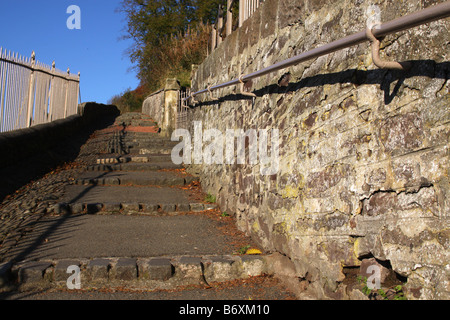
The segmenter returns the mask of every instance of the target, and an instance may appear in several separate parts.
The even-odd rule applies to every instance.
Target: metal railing
[[[189,106],[188,106],[186,98],[190,96],[190,89],[188,88],[184,91],[182,90],[178,91],[178,101],[177,110],[176,129],[182,128],[185,129],[187,128],[187,118]]]
[[[71,75],[69,68],[66,73],[56,69],[54,61],[51,67],[36,60],[34,51],[29,59],[20,56],[16,53],[7,52],[0,48],[0,132],[4,132],[19,129],[68,117],[77,113],[80,75]]]
[[[340,39],[317,48],[313,49],[277,63],[273,65],[249,74],[242,74],[236,79],[227,82],[212,86],[202,90],[193,93],[185,99],[193,99],[195,96],[206,93],[210,93],[215,90],[235,85],[241,85],[241,93],[246,94],[250,94],[243,91],[243,84],[248,81],[268,74],[272,72],[287,68],[305,61],[313,59],[327,54],[371,40],[366,29],[358,33]],[[377,38],[408,29],[434,21],[449,17],[450,15],[450,0],[442,3],[379,25],[371,29],[371,33]]]

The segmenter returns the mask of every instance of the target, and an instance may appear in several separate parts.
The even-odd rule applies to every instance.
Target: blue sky
[[[72,74],[81,73],[81,96],[82,102],[93,101],[100,103],[105,103],[114,95],[122,92],[129,88],[134,89],[138,86],[139,82],[134,71],[130,71],[131,63],[125,52],[133,43],[128,40],[119,40],[125,33],[124,29],[126,24],[125,16],[115,11],[120,7],[121,0],[0,0],[0,20],[2,24],[0,31],[0,46],[28,57],[35,51],[37,60],[50,65],[55,61],[57,69],[65,71],[69,67]],[[69,5],[77,5],[81,11],[81,30],[68,30],[67,21],[72,14],[66,13]]]

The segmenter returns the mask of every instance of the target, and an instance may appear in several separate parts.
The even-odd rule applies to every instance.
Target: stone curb
[[[133,155],[113,157],[106,157],[97,159],[96,164],[98,165],[103,164],[111,164],[128,163],[132,162],[137,163],[151,163],[157,160],[161,160],[160,157],[155,157],[148,154],[153,152],[147,152],[150,150],[141,149],[138,155]],[[170,157],[171,153],[171,150],[157,150],[154,152],[163,156]]]
[[[121,178],[113,177],[107,177],[105,178],[82,178],[75,180],[73,184],[78,185],[126,185],[130,184],[134,186],[150,186],[154,185],[163,186],[183,186],[188,185],[195,181],[198,181],[198,178],[192,177],[154,177],[146,179]]]
[[[154,214],[158,215],[166,213],[199,212],[213,210],[217,208],[217,204],[191,203],[168,203],[164,204],[148,203],[140,203],[136,202],[130,203],[108,203],[73,203],[69,204],[65,203],[58,203],[49,208],[48,212],[58,214],[80,214],[84,213],[88,214],[117,213],[124,211],[124,214],[135,214],[150,215]]]
[[[90,165],[86,167],[86,171],[105,172],[130,171],[130,172],[137,171],[155,171],[163,169],[181,169],[184,167],[181,165],[169,164],[162,162],[157,162],[153,163],[149,162],[150,163],[128,163],[122,164],[122,163],[107,165],[108,164],[101,165],[103,164],[95,165]]]
[[[101,286],[110,287],[117,285],[149,289],[168,289],[183,285],[204,284],[240,279],[269,274],[271,268],[268,267],[266,256],[262,255],[250,255],[244,256],[230,255],[206,256],[183,256],[140,258],[128,258],[124,257],[116,258],[68,259],[45,261],[26,261],[14,264],[6,263],[0,275],[0,288],[9,285],[17,285],[27,287],[67,287],[67,280],[75,273],[71,272],[67,273],[67,267],[72,266],[80,267],[80,276],[82,288]]]

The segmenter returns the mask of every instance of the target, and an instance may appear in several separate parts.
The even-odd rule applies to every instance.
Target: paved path
[[[86,143],[74,165],[78,170],[65,175],[62,193],[43,197],[47,199],[45,210],[40,210],[41,215],[28,214],[34,218],[19,231],[11,231],[1,247],[0,283],[4,288],[0,298],[53,299],[57,297],[87,299],[93,296],[98,298],[163,299],[189,299],[189,296],[215,299],[226,298],[249,298],[280,299],[292,297],[276,280],[267,276],[267,262],[264,255],[243,255],[246,247],[253,245],[251,240],[236,229],[233,218],[223,216],[215,204],[208,203],[197,179],[187,174],[183,167],[173,164],[169,154],[175,143],[160,137],[153,121],[142,114],[130,113],[118,117],[115,123],[106,129],[97,131]],[[67,268],[72,265],[79,267],[82,291],[67,291]],[[134,289],[133,294],[101,295],[91,293],[112,290],[117,287]],[[236,283],[232,281],[241,281],[239,286],[222,285],[225,291],[204,290],[204,286],[210,289],[217,283]],[[201,286],[194,290],[178,290],[179,286]],[[255,283],[246,288],[254,279]],[[42,185],[47,185],[44,178]]]

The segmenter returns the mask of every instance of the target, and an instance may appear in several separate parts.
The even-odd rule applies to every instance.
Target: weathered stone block
[[[80,267],[81,263],[79,260],[60,260],[55,263],[54,277],[54,281],[67,281],[71,274],[67,273],[67,268],[70,266],[74,265]]]
[[[141,204],[142,211],[145,213],[156,213],[158,210],[159,206],[156,204],[145,203]]]
[[[204,268],[204,276],[207,282],[211,282],[226,281],[239,278],[241,277],[241,273],[238,266],[239,265],[233,258],[225,256],[214,256],[212,257],[207,257],[202,261]]]
[[[180,283],[193,283],[197,284],[202,283],[203,279],[202,262],[200,257],[193,257],[185,256],[180,258],[174,263],[175,267],[175,276]]]
[[[166,258],[152,258],[147,262],[143,265],[141,265],[139,276],[140,278],[147,279],[163,281],[169,280],[174,275],[175,269],[170,260]]]
[[[261,21],[261,33],[260,37],[265,38],[271,35],[275,32],[277,24],[276,25],[277,20],[278,10],[278,0],[267,0],[262,4]]]
[[[260,37],[261,17],[261,10],[256,10],[253,14],[252,16],[250,29],[249,31],[250,35],[249,40],[249,46],[252,47],[257,44],[258,41],[260,41]]]
[[[128,213],[139,212],[139,204],[137,203],[123,203],[122,202],[121,207],[124,211]]]
[[[86,210],[88,214],[95,214],[101,211],[103,207],[103,204],[99,203],[91,203],[86,205]]]
[[[120,203],[104,203],[103,206],[103,211],[110,212],[119,212],[121,208],[121,207]]]
[[[382,142],[387,152],[393,155],[397,155],[406,153],[420,147],[423,144],[424,134],[422,121],[417,114],[410,113],[403,115],[397,115],[386,120],[381,124],[379,133],[381,142]]]
[[[52,267],[52,264],[49,262],[28,262],[21,266],[18,273],[19,277],[19,282],[21,283],[25,283],[40,282],[44,280],[44,277],[48,268]]]
[[[363,259],[361,263],[360,270],[360,276],[368,278],[375,274],[375,271],[372,270],[370,273],[368,269],[371,266],[375,266],[379,271],[380,279],[379,279],[381,284],[385,282],[386,278],[391,274],[391,270],[387,268],[382,265],[374,258],[369,258],[371,259]]]
[[[120,182],[119,178],[113,178],[109,177],[104,179],[104,184],[109,185],[119,185],[120,183]]]
[[[267,273],[267,264],[266,264],[264,256],[254,255],[246,255],[241,257],[242,264],[243,268],[243,276],[255,276],[262,275]]]
[[[245,49],[247,49],[249,45],[249,41],[251,34],[250,36],[251,19],[247,19],[243,24],[237,31],[238,33],[239,31],[239,48],[238,53],[239,55],[243,53]]]
[[[304,1],[298,1],[280,0],[277,12],[278,12],[278,29],[282,29],[295,23],[301,21],[303,14],[305,10],[305,6],[306,2]],[[274,9],[272,4],[271,9]],[[273,0],[268,2],[274,2]]]
[[[186,203],[184,204],[178,204],[177,207],[177,211],[182,212],[186,212],[190,211],[190,205]]]
[[[107,280],[108,280],[109,276],[109,270],[111,265],[111,261],[108,259],[99,258],[91,260],[87,265],[85,273],[82,273],[82,280],[84,275],[85,274],[88,281]]]
[[[168,213],[173,212],[177,211],[176,210],[176,205],[174,204],[165,204],[161,205],[161,207],[163,211]]]
[[[65,214],[69,213],[70,208],[69,207],[66,203],[59,203],[54,205],[50,208],[52,208],[54,213],[57,214]]]
[[[111,269],[110,272],[110,279],[119,280],[128,280],[128,281],[137,279],[137,268],[136,259],[130,258],[119,258],[117,262],[118,263],[113,264]]]
[[[204,204],[200,203],[191,203],[190,206],[190,210],[195,212],[199,212],[204,210]]]
[[[84,204],[82,203],[73,203],[69,205],[70,207],[70,211],[72,214],[76,214],[83,213],[84,211]]]

